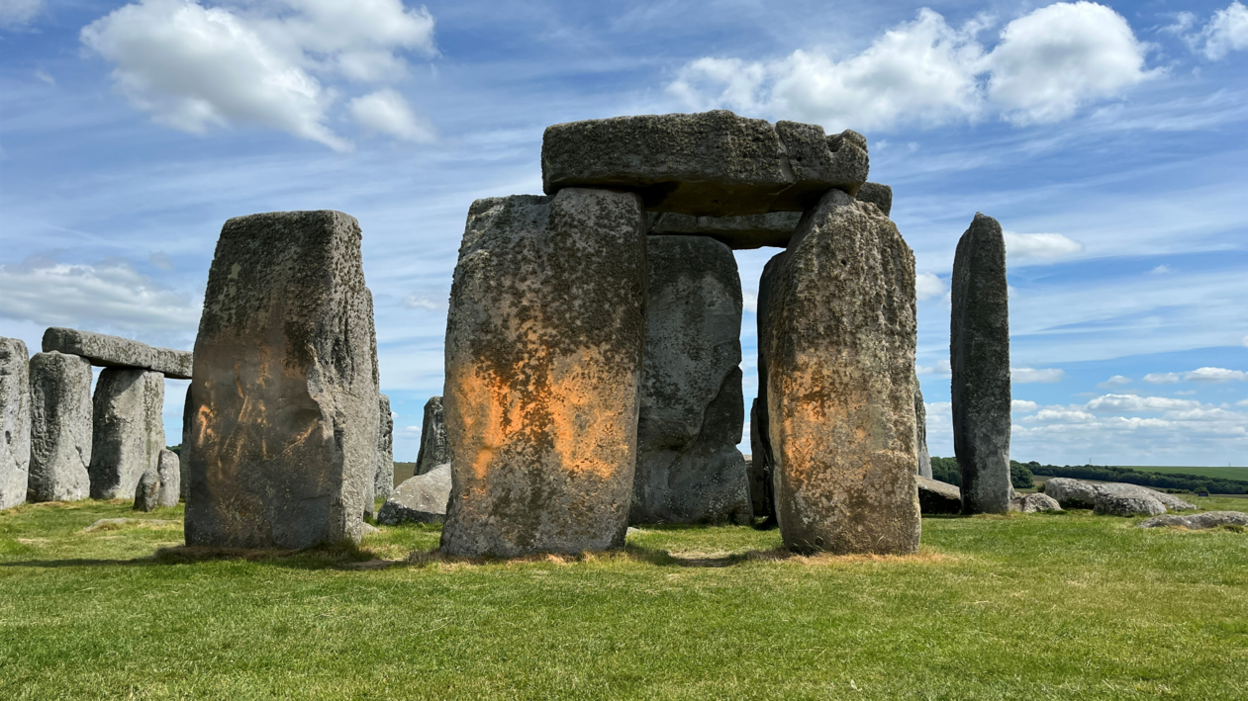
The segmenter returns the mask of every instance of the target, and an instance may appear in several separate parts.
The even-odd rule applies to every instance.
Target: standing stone
[[[919,383],[916,376],[914,386],[916,391],[914,396],[916,419],[916,427],[917,471],[920,476],[930,479],[932,478],[932,470],[931,459],[926,440],[926,413],[925,404]]]
[[[765,265],[760,278],[756,307],[758,394],[751,417],[752,451],[751,501],[754,517],[765,517],[765,526],[775,526],[776,514],[774,485],[775,461],[770,434],[770,414],[768,404],[768,368],[767,349],[770,342],[768,316],[772,285],[777,271],[788,254],[782,251],[770,259]],[[757,446],[753,445],[757,432]]]
[[[772,281],[767,316],[767,387],[779,522],[784,544],[792,550],[843,553],[911,553],[918,548],[921,525],[916,479],[914,365],[916,332],[914,258],[894,224],[875,207],[862,204],[840,191],[832,190],[805,217]]]
[[[27,348],[22,340],[0,337],[0,509],[6,509],[23,503],[27,499],[31,445],[30,404],[30,389]]]
[[[160,480],[157,468],[144,473],[137,482],[135,491],[133,509],[148,512],[152,511],[159,506]]]
[[[177,506],[181,492],[180,485],[181,480],[179,455],[169,450],[161,450],[157,470],[159,485],[157,500],[157,506],[169,508]]]
[[[752,402],[750,413],[750,431],[751,453],[749,465],[749,477],[748,486],[753,518],[772,516],[770,474],[763,438],[765,431],[760,415],[762,400],[756,396]]]
[[[89,467],[92,455],[92,401],[91,396],[92,370],[89,361],[82,357],[54,352],[37,353],[30,361],[31,427],[30,476],[27,499],[33,502],[86,500],[90,495]]]
[[[180,476],[179,481],[180,498],[185,501],[188,497],[189,483],[189,462],[190,448],[192,441],[192,405],[191,390],[189,385],[186,389],[186,394],[182,419],[182,434],[180,448],[178,454]]]
[[[191,435],[185,533],[188,545],[257,548],[301,548],[348,539],[358,542],[364,533],[362,516],[375,476],[379,401],[372,304],[361,265],[361,230],[355,218],[334,211],[268,213],[230,219],[223,227],[210,271],[198,336],[190,392]]]
[[[441,396],[432,396],[424,406],[420,446],[413,476],[425,474],[439,465],[449,463],[451,459],[444,418],[443,400]]]
[[[128,367],[153,370],[175,379],[189,379],[193,362],[191,352],[149,346],[140,342],[119,337],[67,328],[52,327],[46,330],[42,340],[42,351],[47,352],[55,351],[85,357],[94,365],[105,367]]]
[[[130,499],[135,493],[136,485],[147,471],[156,472],[160,453],[166,446],[162,414],[164,398],[164,376],[158,372],[133,368],[109,367],[101,371],[94,393],[91,461],[89,466],[91,497],[95,499]]]
[[[893,195],[891,186],[870,182],[865,182],[857,193],[857,200],[864,202],[868,202],[876,205],[885,216],[890,216]]]
[[[452,492],[441,543],[445,553],[460,556],[516,556],[537,552],[576,552],[623,546],[632,496],[643,351],[647,277],[644,215],[637,195],[610,191],[566,188],[552,198],[524,196],[478,200],[471,206],[452,286],[446,345],[445,419],[452,460]]]
[[[1001,227],[995,219],[977,213],[970,227],[962,236],[957,246],[953,270],[950,357],[954,449],[960,472],[964,514],[1008,512],[1012,495],[1009,461],[1011,421],[1010,351],[1005,246]]]
[[[379,394],[379,422],[376,463],[374,499],[388,499],[394,489],[393,430],[393,417],[391,411],[390,401],[387,395]]]
[[[649,289],[646,312],[646,336],[631,523],[707,523],[731,521],[748,525],[751,515],[745,458],[735,446],[740,442],[744,419],[743,410],[740,334],[743,305],[739,275],[731,249],[711,238],[692,236],[661,236],[648,239]]]

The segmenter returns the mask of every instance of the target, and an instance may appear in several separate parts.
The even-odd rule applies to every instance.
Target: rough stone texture
[[[148,512],[152,511],[159,506],[158,500],[161,486],[158,472],[155,468],[142,474],[136,486],[133,509]]]
[[[1152,495],[1109,492],[1101,492],[1097,494],[1094,513],[1105,515],[1123,516],[1146,515],[1151,516],[1166,513],[1166,507]]]
[[[523,196],[479,200],[471,206],[452,287],[446,344],[445,420],[452,461],[453,488],[441,542],[444,553],[462,556],[516,556],[539,551],[576,552],[622,546],[632,497],[642,363],[647,279],[645,221],[640,198],[630,193],[569,188],[550,198]]]
[[[425,404],[423,414],[421,440],[414,475],[424,474],[441,464],[449,463],[451,458],[444,417],[443,401],[441,396],[433,396]]]
[[[30,479],[26,498],[32,502],[83,500],[90,496],[89,466],[92,454],[92,413],[91,385],[93,377],[90,363],[85,358],[55,352],[37,353],[30,361],[31,427]]]
[[[774,524],[776,518],[774,468],[775,462],[770,435],[770,416],[768,406],[768,374],[767,349],[770,342],[768,316],[772,285],[776,274],[787,254],[782,252],[772,257],[765,265],[760,279],[756,303],[757,361],[758,373],[758,395],[751,413],[752,458],[751,465],[751,503],[755,517],[764,517],[769,525]]]
[[[436,467],[428,472],[405,480],[390,496],[378,512],[377,523],[384,525],[395,525],[406,522],[431,523],[444,523],[451,486],[451,465],[447,463]]]
[[[1099,491],[1107,493],[1114,493],[1132,495],[1144,495],[1149,496],[1159,501],[1169,510],[1196,510],[1197,506],[1174,495],[1162,492],[1138,485],[1123,483],[1104,483],[1096,486]]]
[[[299,548],[363,537],[362,518],[376,471],[379,394],[371,295],[365,285],[361,256],[361,230],[355,218],[334,210],[259,214],[231,219],[223,227],[210,272],[195,350],[195,366],[190,387],[192,416],[186,530],[187,545],[257,548]]]
[[[374,499],[388,499],[394,489],[393,430],[393,417],[391,411],[390,401],[387,395],[381,394],[379,398],[379,424],[376,457],[376,465]]]
[[[29,357],[25,343],[19,339],[0,337],[0,509],[6,509],[23,503],[27,498],[31,447]]]
[[[916,420],[916,435],[917,471],[920,476],[932,479],[932,470],[931,459],[926,440],[926,413],[925,404],[919,382],[916,375],[914,385],[915,390],[914,397]]]
[[[917,479],[918,494],[922,515],[943,514],[959,514],[961,509],[961,492],[957,486],[919,475]]]
[[[136,485],[147,471],[156,472],[160,454],[166,445],[162,414],[164,398],[164,375],[155,371],[124,367],[107,367],[99,374],[93,398],[92,450],[89,469],[91,497],[95,499],[129,499],[135,494]]]
[[[646,339],[638,434],[638,449],[630,523],[709,523],[731,521],[747,525],[751,519],[746,461],[736,446],[740,442],[744,420],[743,409],[740,335],[743,304],[737,265],[730,248],[712,239],[694,236],[662,236],[648,239],[649,290],[646,313]]]
[[[1050,511],[1061,511],[1062,508],[1057,500],[1043,493],[1033,493],[1025,495],[1014,497],[1011,502],[1011,510],[1027,513]]]
[[[866,179],[869,167],[866,138],[852,130],[826,137],[821,126],[786,122],[775,123],[739,117],[725,110],[702,113],[637,116],[566,123],[548,127],[544,134],[542,156],[544,191],[550,195],[566,187],[599,187],[634,191],[641,195],[648,210],[717,217],[805,210],[830,188],[840,188],[854,195]]]
[[[1248,513],[1236,511],[1213,511],[1198,514],[1186,515],[1169,514],[1156,516],[1145,520],[1137,525],[1142,528],[1171,527],[1178,527],[1193,530],[1209,529],[1225,525],[1248,527]]]
[[[189,482],[190,447],[193,439],[192,426],[193,411],[190,387],[186,388],[186,394],[182,419],[182,430],[180,447],[178,455],[180,476],[179,480],[180,496],[183,501],[188,498]]]
[[[1146,496],[1157,500],[1170,510],[1193,510],[1199,507],[1173,495],[1157,491],[1143,486],[1123,483],[1092,483],[1070,478],[1049,478],[1045,483],[1044,493],[1055,499],[1065,508],[1080,508],[1091,509],[1095,508],[1097,496],[1101,494],[1119,494],[1131,496]]]
[[[649,233],[654,236],[671,235],[689,235],[706,236],[717,240],[733,249],[755,249],[765,246],[786,247],[801,218],[801,212],[781,212],[723,217],[703,216],[699,217],[677,213],[649,213]]]
[[[169,450],[161,450],[157,470],[157,475],[159,482],[159,489],[157,497],[157,505],[161,507],[174,507],[178,504],[181,491],[180,484],[181,480],[179,455]]]
[[[890,216],[893,195],[891,186],[870,182],[865,182],[857,194],[857,199],[862,202],[868,202],[876,205],[885,216]]]
[[[106,367],[128,367],[152,370],[176,379],[190,379],[193,361],[191,352],[150,346],[140,342],[114,336],[66,328],[53,327],[46,330],[42,340],[42,348],[45,353],[53,351],[85,357],[94,365]]]
[[[962,236],[957,246],[953,270],[950,357],[952,372],[951,390],[955,453],[960,470],[964,514],[1008,512],[1012,491],[1009,463],[1011,421],[1010,350],[1005,248],[1001,227],[995,219],[977,213],[970,227]]]
[[[767,389],[771,443],[776,467],[775,488],[780,527],[785,546],[796,551],[826,550],[836,553],[908,553],[917,550],[920,533],[920,508],[916,485],[914,361],[916,339],[914,257],[893,223],[875,208],[858,202],[842,191],[832,189],[804,219],[771,283],[767,315]]]
[[[762,443],[763,428],[759,415],[761,408],[760,398],[755,397],[752,402],[750,413],[750,431],[751,453],[749,457],[749,477],[748,486],[753,517],[765,517],[772,515],[770,475],[766,457],[766,450]]]

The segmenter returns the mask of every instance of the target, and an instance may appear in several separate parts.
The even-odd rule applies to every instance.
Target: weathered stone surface
[[[802,211],[815,203],[829,188],[838,188],[855,195],[867,177],[869,166],[866,138],[852,130],[826,137],[821,126],[782,121],[772,125],[765,121],[743,118],[724,110],[703,113],[636,116],[566,123],[547,127],[543,140],[542,159],[544,190],[550,195],[566,187],[589,187],[631,190],[641,195],[648,210],[704,216],[733,216],[782,211]]]
[[[734,249],[753,249],[765,246],[786,247],[801,218],[801,212],[782,212],[724,217],[703,216],[699,217],[679,213],[663,212],[648,214],[649,232],[652,236],[673,235],[693,235],[710,237]]]
[[[893,195],[891,186],[870,182],[865,182],[857,194],[857,199],[862,202],[868,202],[877,206],[885,216],[890,216]]]
[[[1055,499],[1065,508],[1081,508],[1090,509],[1095,508],[1097,496],[1101,494],[1119,494],[1131,496],[1146,496],[1157,500],[1170,510],[1193,510],[1199,507],[1176,496],[1138,485],[1123,483],[1093,483],[1070,478],[1049,478],[1045,483],[1044,493]]]
[[[782,252],[772,257],[765,265],[760,279],[756,302],[756,328],[757,338],[758,396],[751,414],[752,457],[751,500],[754,517],[764,517],[767,525],[774,525],[776,517],[775,498],[775,460],[770,435],[770,415],[768,407],[768,371],[767,350],[771,341],[770,335],[771,327],[768,323],[771,292],[776,273],[788,253]]]
[[[169,508],[177,506],[181,491],[180,484],[181,480],[179,455],[169,450],[161,450],[157,470],[157,475],[159,482],[159,488],[157,498],[157,506]]]
[[[932,479],[932,470],[931,459],[926,440],[926,413],[925,404],[919,382],[916,375],[914,387],[915,391],[914,398],[916,418],[916,435],[917,471],[920,476]]]
[[[30,390],[27,348],[22,340],[4,337],[0,337],[0,509],[6,509],[23,503],[27,498],[31,445],[30,406]]]
[[[395,525],[406,522],[429,523],[444,523],[451,486],[451,465],[446,463],[420,475],[415,476],[404,481],[393,492],[378,512],[377,523],[384,525]]]
[[[388,395],[380,394],[379,399],[379,423],[376,459],[376,465],[374,499],[388,499],[394,489],[393,430],[393,419],[390,402]]]
[[[569,188],[550,198],[523,196],[479,200],[471,206],[452,286],[446,345],[445,419],[452,461],[453,487],[441,543],[445,553],[466,556],[515,556],[542,551],[575,552],[622,546],[632,497],[643,348],[646,287],[645,223],[640,198],[631,193]]]
[[[1049,511],[1061,511],[1062,509],[1058,501],[1048,495],[1041,493],[1033,493],[1014,497],[1011,502],[1011,510],[1018,511],[1024,513],[1031,513]]]
[[[914,257],[893,223],[875,208],[858,202],[842,191],[832,190],[805,217],[771,283],[767,315],[767,388],[771,443],[776,466],[775,487],[781,533],[786,547],[799,551],[825,550],[837,553],[905,553],[917,550],[921,525],[916,480],[914,361],[916,335]]]
[[[90,363],[85,358],[55,352],[37,353],[30,361],[31,434],[30,479],[26,498],[32,502],[83,500],[90,496],[89,466],[92,454],[92,413],[91,385],[93,377]]]
[[[155,510],[159,505],[160,481],[157,469],[152,469],[143,474],[136,485],[133,509],[148,512]]]
[[[1094,512],[1098,514],[1120,516],[1146,515],[1150,516],[1167,513],[1165,506],[1153,496],[1145,494],[1119,493],[1113,492],[1098,492]]]
[[[193,440],[192,426],[193,410],[190,386],[186,390],[186,394],[182,419],[182,429],[180,449],[178,455],[179,459],[180,479],[179,485],[181,500],[187,500],[189,487],[189,457],[191,444]]]
[[[951,388],[955,454],[960,468],[964,514],[1008,512],[1012,492],[1009,463],[1011,420],[1010,352],[1005,246],[1001,227],[995,219],[977,213],[970,227],[962,236],[957,247],[953,270],[950,357],[952,372]]]
[[[93,398],[92,452],[89,468],[91,497],[97,499],[129,499],[135,494],[136,485],[147,471],[156,472],[160,453],[166,446],[162,415],[164,396],[164,377],[160,372],[126,367],[107,367],[99,374]]]
[[[917,481],[918,494],[922,515],[945,514],[959,514],[961,509],[961,492],[957,486],[919,475]]]
[[[150,346],[140,342],[114,336],[66,328],[53,327],[46,330],[42,340],[42,348],[45,353],[53,351],[85,357],[94,365],[106,367],[129,367],[152,370],[176,379],[190,379],[193,361],[191,352]]]
[[[1236,511],[1214,511],[1188,515],[1169,514],[1156,516],[1145,520],[1137,525],[1142,528],[1171,527],[1178,527],[1193,530],[1198,530],[1214,528],[1225,525],[1248,527],[1248,513]]]
[[[1138,485],[1123,483],[1107,483],[1095,485],[1100,492],[1133,495],[1144,495],[1149,496],[1159,501],[1169,510],[1196,510],[1197,506],[1184,500],[1177,496]]]
[[[355,218],[333,211],[267,213],[231,219],[224,224],[210,272],[195,350],[195,365],[190,388],[192,420],[185,533],[188,545],[258,548],[298,548],[362,537],[365,502],[373,488],[379,420],[378,379],[371,295],[366,287],[361,260],[361,231]]]
[[[763,426],[759,417],[762,402],[757,397],[752,400],[750,415],[750,430],[751,452],[749,459],[749,479],[748,486],[753,517],[758,518],[772,515],[772,503],[770,473],[766,456],[766,450],[762,443]]]
[[[424,474],[441,464],[449,463],[451,459],[449,444],[447,437],[444,415],[443,401],[441,396],[433,396],[425,404],[423,414],[421,440],[414,475]]]
[[[746,525],[751,519],[745,459],[735,445],[740,442],[744,419],[743,410],[740,333],[743,304],[740,281],[732,250],[711,238],[692,236],[662,236],[648,239],[649,291],[646,310],[645,349],[631,523],[707,523],[731,521]]]

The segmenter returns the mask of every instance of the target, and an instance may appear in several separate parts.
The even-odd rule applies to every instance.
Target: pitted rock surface
[[[446,344],[445,418],[452,462],[453,487],[441,541],[443,551],[456,556],[516,556],[538,552],[577,552],[622,546],[631,502],[637,439],[638,391],[641,380],[647,278],[644,212],[637,194],[567,187],[551,198],[520,196],[479,200],[471,206],[452,287]]]
[[[710,237],[736,250],[759,248],[765,246],[786,247],[801,218],[801,212],[781,212],[723,217],[703,216],[697,217],[686,214],[663,212],[649,214],[650,227],[649,232],[652,236],[674,235],[693,235]]]
[[[951,389],[955,453],[960,471],[964,514],[1008,512],[1013,492],[1010,479],[1009,452],[1011,429],[1010,342],[1005,247],[1002,229],[995,219],[977,213],[970,227],[959,240],[953,268],[950,356],[952,372]]]
[[[379,423],[378,377],[372,303],[361,264],[361,230],[355,218],[337,211],[273,212],[230,219],[223,227],[209,275],[195,351],[195,364],[190,389],[191,440],[185,538],[190,546],[296,549],[362,537],[365,504],[374,487]]]
[[[6,509],[26,501],[28,489],[31,446],[29,358],[25,343],[19,339],[0,337],[0,509]]]
[[[1212,511],[1197,514],[1185,515],[1169,514],[1156,516],[1145,520],[1137,525],[1142,528],[1177,527],[1193,530],[1210,529],[1225,525],[1232,526],[1248,527],[1248,513],[1236,511]]]
[[[891,186],[878,183],[865,182],[857,194],[857,199],[862,202],[868,202],[877,206],[885,216],[890,216],[893,195]]]
[[[1024,513],[1030,513],[1050,511],[1061,511],[1062,508],[1058,501],[1046,494],[1040,493],[1032,493],[1026,495],[1018,496],[1012,499],[1011,506],[1012,510]]]
[[[169,450],[161,450],[157,470],[157,477],[159,481],[159,487],[156,501],[158,506],[166,508],[176,507],[179,501],[181,491],[180,486],[181,481],[179,455]]]
[[[406,522],[429,523],[444,523],[451,486],[451,465],[447,463],[439,466],[423,474],[415,476],[404,481],[394,491],[378,512],[377,523],[384,525],[395,525]]]
[[[645,353],[638,432],[638,451],[630,523],[697,523],[734,522],[747,525],[751,519],[745,459],[737,449],[744,423],[743,408],[740,336],[743,305],[740,281],[732,250],[711,238],[692,236],[665,236],[648,238],[649,292],[647,302]]]
[[[1101,494],[1120,494],[1132,496],[1148,496],[1160,502],[1169,510],[1196,510],[1197,506],[1174,495],[1151,489],[1143,486],[1125,483],[1093,483],[1071,478],[1057,478],[1049,478],[1045,483],[1044,493],[1055,499],[1065,508],[1080,508],[1091,509],[1095,508],[1097,496]]]
[[[31,417],[31,442],[30,475],[27,497],[30,502],[75,501],[89,498],[91,489],[89,470],[92,454],[92,432],[93,412],[91,390],[93,376],[90,362],[83,357],[55,352],[37,353],[30,361]]]
[[[542,159],[544,191],[551,195],[566,187],[610,188],[638,192],[648,210],[717,217],[805,210],[833,187],[855,194],[866,180],[869,167],[866,138],[850,130],[828,137],[818,125],[746,119],[724,110],[701,113],[636,116],[566,123],[547,127],[543,138]]]
[[[150,512],[156,509],[159,505],[160,481],[157,470],[153,469],[142,475],[136,486],[133,509],[146,512]]]
[[[42,350],[47,353],[53,351],[85,357],[94,365],[105,367],[128,367],[152,370],[176,379],[190,379],[193,362],[192,352],[150,346],[143,343],[115,336],[67,328],[53,327],[46,330],[42,340]]]
[[[426,402],[423,412],[421,439],[414,475],[423,475],[438,465],[450,463],[451,459],[445,424],[442,396],[433,396]]]
[[[837,553],[909,553],[917,550],[920,532],[914,393],[914,359],[916,334],[914,256],[893,223],[874,206],[863,204],[840,190],[831,190],[804,219],[771,283],[766,319],[767,389],[771,445],[775,461],[775,490],[781,533],[786,547],[798,551],[822,550]]]
[[[922,515],[945,514],[959,514],[961,507],[961,493],[957,486],[920,475],[916,478],[921,511]]]
[[[1124,516],[1145,515],[1152,516],[1166,513],[1166,508],[1160,501],[1151,495],[1113,492],[1099,492],[1096,498],[1094,512],[1103,515]]]
[[[394,490],[393,429],[394,424],[389,397],[381,393],[379,397],[379,421],[374,494],[375,499],[388,499]]]
[[[166,445],[162,413],[164,400],[164,374],[155,371],[124,367],[106,367],[99,375],[93,397],[92,448],[89,468],[91,497],[95,499],[128,499],[133,497],[140,479],[148,472],[156,473],[160,454]]]

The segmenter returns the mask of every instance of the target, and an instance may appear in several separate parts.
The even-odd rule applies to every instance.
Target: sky
[[[214,246],[226,218],[265,211],[337,208],[361,221],[365,277],[374,294],[382,389],[393,401],[396,461],[415,460],[424,401],[442,390],[443,337],[451,277],[469,204],[479,197],[541,193],[540,140],[545,126],[573,120],[726,108],[748,117],[818,123],[830,132],[854,128],[869,138],[871,179],[894,187],[893,219],[916,255],[919,323],[917,365],[927,405],[931,454],[952,456],[948,368],[949,282],[955,245],[977,211],[997,218],[1006,230],[1013,374],[1013,459],[1061,464],[1248,465],[1248,7],[1238,1],[841,3],[716,0],[706,2],[446,1],[418,5],[397,0],[142,0],[138,2],[0,0],[0,335],[22,338],[34,353],[47,326],[70,326],[191,350]],[[762,266],[778,249],[736,252],[746,303],[742,334],[747,405],[757,389],[754,302]],[[169,444],[178,443],[186,382],[168,380],[164,415]]]

